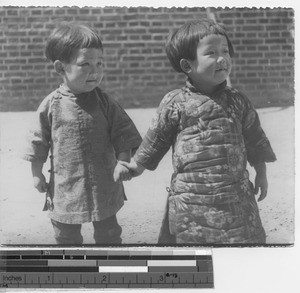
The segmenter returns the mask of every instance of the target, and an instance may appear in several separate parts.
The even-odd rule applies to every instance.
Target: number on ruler
[[[107,275],[103,275],[101,282],[104,283],[102,282],[107,282]]]
[[[166,277],[170,277],[177,278],[178,277],[176,273],[166,273]]]

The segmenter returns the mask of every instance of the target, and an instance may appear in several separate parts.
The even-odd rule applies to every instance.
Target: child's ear
[[[180,66],[183,71],[183,72],[187,74],[191,72],[191,66],[188,60],[186,59],[181,59],[180,62]]]
[[[65,70],[64,65],[60,60],[54,60],[56,61],[52,64],[54,64],[54,68],[57,73],[61,75],[64,74]]]

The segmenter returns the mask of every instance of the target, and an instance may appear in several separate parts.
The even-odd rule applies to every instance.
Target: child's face
[[[190,71],[187,75],[193,80],[193,84],[196,88],[204,93],[209,93],[214,91],[217,86],[226,80],[229,75],[231,71],[232,65],[231,58],[229,54],[228,43],[226,37],[222,35],[217,35],[213,34],[205,37],[200,40],[197,49],[197,58],[193,61],[189,61],[190,67]]]
[[[93,48],[86,48],[82,49],[79,49],[76,56],[72,60],[70,63],[63,63],[64,70],[63,75],[64,83],[73,93],[78,94],[91,91],[99,85],[103,77],[103,54],[102,50],[97,49]]]

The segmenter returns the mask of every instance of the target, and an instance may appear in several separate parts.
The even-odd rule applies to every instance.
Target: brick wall
[[[0,106],[2,111],[35,110],[40,100],[60,84],[60,78],[53,70],[51,64],[46,62],[43,51],[45,39],[58,21],[65,20],[74,20],[93,25],[101,33],[104,44],[105,64],[105,77],[101,86],[109,92],[125,107],[156,107],[164,94],[170,90],[183,85],[185,78],[182,74],[175,73],[169,64],[164,51],[164,41],[170,30],[181,25],[187,20],[195,18],[206,17],[208,11],[204,8],[184,8],[118,7],[92,8],[64,7],[60,8],[38,7],[0,7]],[[231,82],[233,86],[245,92],[257,107],[264,106],[283,106],[292,104],[294,97],[294,11],[288,8],[260,9],[236,8],[232,9],[210,9],[217,21],[224,22],[235,49],[234,66],[231,76]]]

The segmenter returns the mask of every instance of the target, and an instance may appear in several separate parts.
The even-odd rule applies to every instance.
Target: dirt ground
[[[33,188],[30,168],[30,163],[20,159],[18,155],[24,142],[24,138],[34,113],[30,112],[15,112],[11,113],[0,113],[0,244],[5,245],[55,245],[51,223],[46,213],[42,211],[44,203],[44,195],[40,194]],[[267,235],[267,244],[288,244],[294,242],[294,156],[294,107],[287,108],[266,108],[258,110],[262,125],[270,140],[277,157],[277,161],[268,165],[269,190],[267,198],[259,204],[262,219]],[[131,181],[124,184],[128,200],[118,214],[118,219],[123,229],[123,244],[156,244],[167,195],[166,188],[169,184],[170,176],[172,171],[170,151],[163,159],[155,172],[145,171],[143,175]],[[126,110],[137,126],[141,134],[144,135],[154,114],[155,109],[131,109]],[[84,224],[82,230],[85,244],[93,244],[93,233],[91,224]],[[250,170],[252,177],[254,173]],[[48,166],[44,166],[47,171]]]

